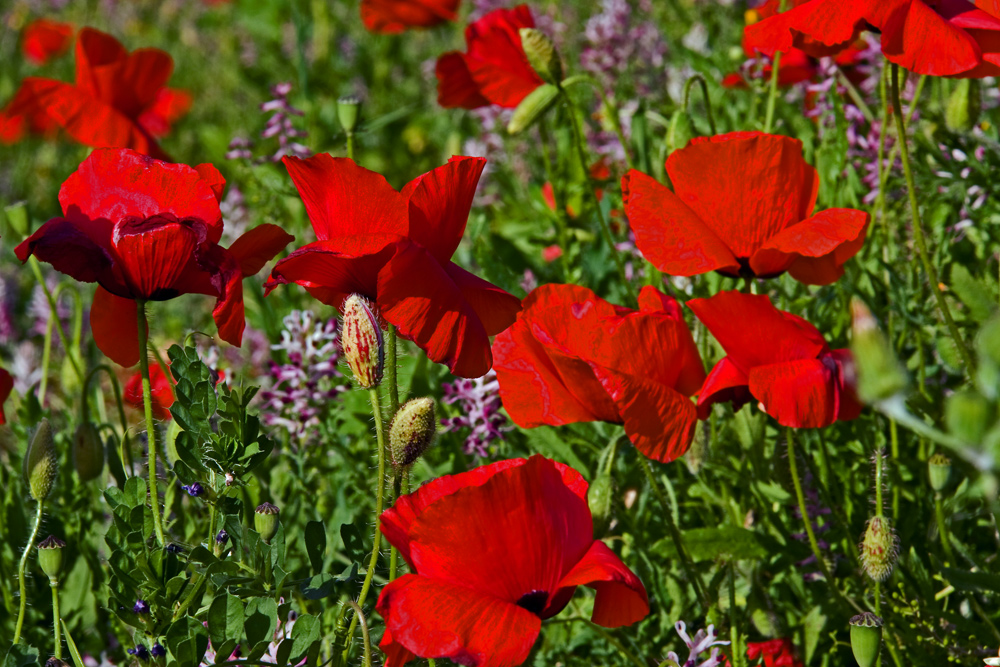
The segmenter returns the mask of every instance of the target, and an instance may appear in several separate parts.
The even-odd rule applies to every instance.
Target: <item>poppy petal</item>
[[[723,357],[713,368],[706,379],[699,393],[697,404],[698,419],[707,420],[711,412],[711,405],[722,402],[731,402],[734,412],[752,399],[748,385],[749,381],[747,375],[734,364],[728,357]]]
[[[488,335],[493,336],[499,334],[513,324],[517,314],[521,309],[521,300],[491,283],[476,276],[452,262],[448,262],[443,265],[444,270],[457,286],[482,323]]]
[[[849,349],[838,349],[830,351],[830,356],[837,365],[836,379],[839,392],[839,404],[837,416],[837,421],[849,421],[857,418],[863,409],[864,405],[857,397],[855,383],[856,370],[852,353]]]
[[[61,55],[67,51],[71,42],[74,29],[72,24],[59,22],[41,18],[33,21],[24,28],[22,36],[22,51],[30,62],[36,65],[43,65],[52,58]]]
[[[296,283],[306,288],[321,301],[338,309],[349,295],[358,293],[374,301],[378,294],[379,272],[396,251],[394,244],[385,245],[379,252],[355,257],[337,252],[335,243],[328,241],[318,241],[299,248],[283,259],[276,263],[265,286],[266,293],[270,293],[279,284]]]
[[[831,359],[803,359],[755,367],[748,375],[750,392],[762,403],[765,412],[775,418],[781,425],[793,428],[818,428],[830,425],[836,420],[838,409],[838,394],[835,383],[836,365]]]
[[[386,620],[386,626],[379,647],[385,655],[384,667],[399,667],[417,658],[417,656],[400,644],[394,641],[388,620]],[[386,614],[390,614],[392,610],[386,609]],[[384,617],[388,619],[388,615]]]
[[[596,592],[592,617],[592,622],[605,627],[614,628],[634,624],[649,614],[649,606],[647,592],[639,579],[603,541],[595,540],[584,558],[568,572],[560,583],[560,588],[583,585],[593,588]]]
[[[225,190],[226,180],[215,166],[210,163],[203,163],[195,166],[194,168],[201,178],[211,189],[215,197],[217,202],[221,202]],[[218,238],[213,241],[218,243]]]
[[[827,0],[813,0],[746,27],[745,32],[745,47],[772,57],[776,51],[786,52],[796,47],[817,58],[836,54],[857,40],[865,24],[865,11],[871,3],[854,1],[844,2],[831,2]]]
[[[294,240],[294,236],[290,235],[277,225],[271,224],[262,224],[246,232],[231,245],[228,250],[238,261],[242,275],[246,277],[254,275],[289,243]]]
[[[448,163],[418,177],[406,185],[399,194],[408,201],[409,219],[408,238],[424,247],[442,264],[449,262],[462,239],[480,177],[486,164],[485,157],[451,157]]]
[[[217,300],[212,314],[218,330],[220,338],[233,345],[240,346],[245,325],[245,313],[242,282],[244,275],[236,257],[228,250],[216,245],[211,247],[201,261],[208,271],[212,285],[217,295]]]
[[[155,216],[144,220],[128,219],[115,226],[112,239],[115,247],[116,263],[121,270],[132,297],[139,299],[165,300],[177,296],[176,284],[193,258],[196,250],[205,239],[204,230],[177,220],[172,216]]]
[[[651,177],[636,170],[630,170],[622,180],[623,198],[626,215],[635,234],[636,245],[646,258],[660,270],[670,275],[691,276],[715,270],[734,272],[739,270],[739,264],[727,245],[687,206],[674,193]]]
[[[490,101],[483,97],[467,66],[464,54],[457,52],[448,52],[438,58],[435,69],[435,73],[438,81],[438,104],[445,108],[459,108],[472,109],[490,105]]]
[[[390,185],[382,175],[359,166],[348,158],[334,158],[328,154],[318,154],[306,159],[289,156],[283,157],[283,162],[305,205],[308,216],[320,241],[338,238],[345,244],[340,250],[358,255],[379,251],[367,241],[372,235],[393,234],[403,237],[407,235],[408,217],[406,200]]]
[[[69,84],[53,80],[30,77],[24,79],[11,101],[0,112],[0,141],[7,143],[17,142],[28,132],[41,135],[48,135],[54,132],[58,127],[53,119],[46,113],[47,101],[53,97],[60,94],[62,89],[72,89]]]
[[[892,12],[882,27],[882,51],[887,60],[919,74],[935,76],[952,76],[971,70],[981,63],[981,52],[979,46],[970,34],[961,28],[954,25],[921,0],[914,0],[905,4],[905,9]]]
[[[117,281],[113,269],[113,256],[109,244],[110,238],[100,238],[104,225],[89,226],[77,225],[70,221],[62,218],[56,218],[48,221],[15,248],[15,255],[24,263],[32,254],[40,261],[49,263],[57,270],[82,282],[99,282],[111,284]]]
[[[191,94],[185,91],[167,88],[161,88],[156,95],[154,102],[142,112],[137,121],[149,134],[156,138],[160,138],[168,134],[172,125],[189,112],[193,99]]]
[[[467,52],[465,56],[465,64],[481,95],[492,103],[503,107],[514,108],[530,93],[544,83],[529,63],[521,44],[519,28],[534,28],[535,24],[531,11],[526,5],[520,5],[512,9],[497,9],[466,27]]]
[[[101,73],[100,68],[118,64],[127,57],[127,51],[123,45],[111,35],[89,27],[83,27],[78,36],[75,53],[76,86],[95,98],[111,100],[115,83],[112,77],[109,81],[106,75]]]
[[[98,285],[90,312],[90,322],[95,344],[111,360],[124,367],[132,367],[140,361],[138,338],[137,305],[134,300],[116,296]]]
[[[13,379],[10,373],[4,369],[0,368],[0,426],[7,423],[3,405],[9,397],[13,389],[14,384]]]
[[[412,27],[431,27],[457,18],[456,13],[460,0],[361,0],[361,16],[366,29],[373,32],[387,34],[398,33]]]
[[[418,656],[438,659],[447,658],[459,664],[481,667],[513,667],[525,661],[540,631],[541,619],[534,614],[512,603],[479,593],[464,586],[407,574],[387,584],[378,599],[377,610],[385,619],[393,641]]]
[[[794,278],[806,284],[823,285],[832,284],[844,274],[843,264],[857,253],[863,244],[870,217],[868,213],[852,209],[827,209],[801,222],[786,228],[770,239],[750,259],[750,266],[757,276],[777,275],[788,269]]]

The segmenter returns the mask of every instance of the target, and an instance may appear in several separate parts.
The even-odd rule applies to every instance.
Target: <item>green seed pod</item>
[[[862,542],[859,546],[862,566],[867,574],[875,581],[885,581],[892,573],[898,553],[898,539],[892,527],[890,520],[884,517],[876,516],[869,520]]]
[[[63,566],[63,549],[67,544],[51,535],[37,545],[38,553],[38,563],[42,570],[49,578],[50,582],[57,583]]]
[[[850,618],[850,635],[852,650],[859,667],[873,667],[876,663],[880,651],[883,623],[881,618],[869,612],[865,612]]]
[[[974,390],[966,390],[957,392],[946,399],[945,406],[945,421],[948,431],[963,441],[976,446],[981,443],[986,432],[994,421],[993,406],[987,399]]]
[[[867,306],[860,299],[854,298],[851,303],[852,319],[852,332],[851,349],[857,369],[857,395],[862,401],[870,403],[888,399],[903,390],[907,383],[906,373]]]
[[[341,339],[344,355],[361,387],[370,389],[378,386],[382,380],[384,369],[385,348],[382,333],[377,319],[365,299],[357,294],[351,294],[343,304],[343,322]]]
[[[270,544],[270,540],[273,538],[277,531],[279,523],[279,508],[271,503],[264,502],[255,509],[254,522],[255,530],[258,532],[265,543]]]
[[[667,146],[669,153],[686,147],[694,135],[691,118],[689,114],[683,109],[677,109],[671,117],[667,135]]]
[[[928,477],[930,485],[935,492],[939,493],[947,487],[951,473],[952,468],[950,459],[941,454],[935,454],[928,460]]]
[[[603,536],[608,531],[613,517],[615,486],[614,481],[609,472],[603,470],[593,481],[588,489],[587,500],[592,515],[595,537]]]
[[[104,446],[95,425],[89,422],[82,422],[74,433],[72,451],[72,457],[74,466],[81,481],[86,482],[98,477],[103,470],[105,457]]]
[[[955,86],[948,99],[945,111],[945,123],[947,128],[954,132],[966,132],[972,129],[978,120],[981,112],[981,100],[980,83],[977,79],[968,78],[955,81]]]
[[[399,410],[393,418],[389,430],[389,440],[392,463],[397,470],[402,470],[416,461],[428,448],[436,431],[435,406],[433,399],[425,397],[408,400]]]
[[[536,122],[555,102],[558,97],[559,89],[551,84],[543,84],[531,92],[522,100],[513,113],[507,127],[508,134],[514,135],[524,131]]]
[[[44,500],[50,493],[58,472],[58,462],[50,422],[44,417],[40,422],[26,452],[23,471],[25,480],[29,485],[31,497],[38,501]]]
[[[562,80],[563,70],[560,58],[551,39],[536,28],[520,28],[519,32],[521,40],[521,46],[530,64],[537,74],[546,82],[552,84],[557,84]]]
[[[355,96],[345,96],[338,99],[337,104],[337,115],[339,121],[346,133],[351,134],[356,127],[360,116],[360,100]]]

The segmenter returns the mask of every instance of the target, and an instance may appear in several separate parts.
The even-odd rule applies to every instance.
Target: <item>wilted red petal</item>
[[[521,309],[521,301],[515,296],[463,269],[453,262],[448,262],[443,265],[444,270],[454,282],[481,322],[487,334],[491,336],[497,335],[513,324],[517,314]]]
[[[512,9],[499,9],[489,13],[466,28],[467,52],[465,56],[465,64],[481,95],[492,103],[503,107],[514,108],[531,92],[544,83],[529,63],[521,45],[519,28],[534,28],[535,24],[530,9],[525,5],[520,5]]]
[[[829,358],[803,359],[755,367],[749,373],[749,388],[754,397],[760,401],[764,410],[782,425],[794,428],[817,428],[831,425],[837,418],[839,397],[835,382],[836,366]]]
[[[13,389],[14,384],[13,379],[9,372],[4,369],[0,368],[0,425],[7,423],[3,405],[9,397]]]
[[[648,615],[649,609],[647,592],[639,579],[604,542],[598,540],[593,542],[585,557],[560,581],[560,587],[572,587],[583,585],[593,588],[596,592],[592,617],[593,622],[605,627],[614,628],[633,624]]]
[[[442,264],[449,262],[462,239],[479,180],[486,163],[486,158],[454,156],[448,163],[418,177],[406,185],[401,192],[402,197],[407,200],[409,213],[408,237],[425,248]]]
[[[132,297],[139,299],[165,300],[177,296],[176,282],[194,259],[195,251],[205,239],[204,230],[178,220],[172,216],[155,216],[145,220],[130,219],[116,225],[113,234],[116,256],[116,264],[121,270]]]
[[[134,300],[116,296],[98,285],[90,312],[90,323],[95,343],[102,352],[116,363],[124,367],[130,367],[138,363],[140,359],[138,339],[137,305]]]
[[[438,82],[438,105],[447,108],[461,108],[472,109],[489,105],[490,101],[483,97],[467,66],[464,54],[457,52],[448,52],[438,58],[435,71]]]
[[[277,225],[269,224],[262,224],[246,232],[231,245],[228,250],[238,261],[242,275],[246,277],[254,275],[289,243],[294,240],[294,236],[290,235]]]
[[[367,30],[378,33],[398,33],[412,27],[430,27],[448,21],[454,21],[460,0],[361,0],[361,17]]]
[[[738,368],[728,357],[723,357],[713,368],[706,379],[699,393],[697,404],[698,419],[707,420],[711,412],[711,406],[720,402],[732,402],[734,412],[752,399],[748,385],[749,381],[746,373]]]
[[[851,209],[827,209],[801,222],[786,228],[768,240],[750,259],[750,268],[759,276],[777,275],[787,270],[791,271],[793,277],[806,284],[825,285],[834,283],[844,273],[843,264],[857,253],[863,244],[870,216],[867,212]]]
[[[72,24],[54,21],[42,18],[33,21],[24,28],[22,36],[22,50],[26,57],[35,65],[43,65],[51,58],[61,55],[67,51],[71,42],[74,29]]]
[[[481,667],[514,667],[526,660],[541,628],[541,618],[516,605],[475,591],[465,586],[433,580],[418,575],[406,574],[386,585],[378,599],[377,610],[385,619],[393,641],[418,656],[438,659],[447,658],[459,664]]]

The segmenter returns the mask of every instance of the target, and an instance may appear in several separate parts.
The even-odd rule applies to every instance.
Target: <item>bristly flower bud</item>
[[[51,535],[37,545],[38,553],[38,563],[42,570],[49,578],[52,583],[58,582],[63,563],[63,549],[66,545],[65,542]]]
[[[268,502],[264,502],[255,509],[254,522],[255,530],[258,532],[265,543],[270,544],[270,540],[273,538],[277,531],[279,523],[279,508]]]
[[[346,133],[352,134],[357,125],[360,114],[360,107],[361,103],[358,97],[354,96],[345,96],[337,99],[337,115],[340,123]]]
[[[858,397],[863,401],[870,403],[890,398],[904,389],[907,383],[907,377],[888,341],[880,330],[876,321],[869,309],[860,299],[854,298],[851,303],[852,321],[852,332],[851,349],[858,373],[857,388]]]
[[[379,385],[383,376],[385,351],[382,333],[377,319],[365,299],[357,294],[353,294],[345,300],[343,307],[343,324],[341,338],[344,355],[358,382],[364,388],[373,388]]]
[[[892,572],[898,553],[898,539],[892,527],[889,519],[881,516],[875,516],[869,520],[862,542],[859,546],[862,565],[867,574],[874,580],[880,582],[886,580]]]
[[[84,422],[79,425],[74,434],[72,452],[73,464],[81,481],[86,482],[94,479],[100,475],[103,470],[105,454],[104,445],[94,424],[90,422]]]
[[[520,28],[519,32],[521,40],[521,45],[530,65],[545,82],[552,84],[557,84],[562,80],[563,72],[561,60],[551,39],[537,28]]]
[[[880,650],[883,620],[868,611],[850,618],[850,635],[852,650],[859,667],[872,667],[876,664]]]
[[[428,448],[436,431],[435,406],[433,399],[425,397],[408,400],[398,411],[390,423],[389,436],[390,451],[393,465],[398,471],[415,462]]]
[[[932,456],[928,461],[928,475],[930,486],[936,493],[940,493],[947,487],[951,473],[952,468],[950,459],[942,454],[939,453]]]
[[[48,419],[43,418],[40,422],[27,450],[24,461],[24,477],[29,486],[31,497],[38,501],[44,500],[50,493],[58,471],[58,464],[51,427]]]

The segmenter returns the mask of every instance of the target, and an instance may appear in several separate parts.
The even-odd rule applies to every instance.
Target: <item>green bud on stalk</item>
[[[84,422],[79,425],[74,434],[72,449],[72,457],[74,466],[81,481],[86,482],[94,479],[100,475],[103,470],[105,457],[104,446],[95,425],[89,422]]]
[[[886,580],[893,571],[898,552],[898,539],[892,527],[890,519],[880,516],[875,516],[869,520],[862,542],[859,546],[862,566],[871,579],[881,582]]]
[[[851,303],[852,321],[852,332],[851,349],[858,373],[857,390],[860,400],[870,403],[888,399],[906,388],[907,380],[905,372],[886,338],[879,328],[875,319],[866,305],[860,299],[854,298]]]
[[[531,66],[544,81],[551,84],[557,84],[562,80],[563,72],[561,60],[551,39],[537,28],[520,28],[519,32],[522,48]]]
[[[380,326],[376,317],[365,299],[357,294],[351,294],[343,304],[343,322],[341,339],[344,355],[354,375],[361,387],[369,389],[376,387],[381,383],[384,371],[385,347]]]
[[[361,101],[355,96],[345,96],[337,99],[337,115],[340,123],[346,133],[352,133],[356,127],[360,116],[360,111]]]
[[[954,132],[966,132],[972,129],[978,121],[981,111],[981,98],[980,83],[977,79],[968,78],[955,81],[955,86],[948,99],[945,111],[945,123],[947,128]]]
[[[399,471],[414,463],[428,448],[436,431],[435,406],[433,399],[426,397],[408,400],[393,417],[389,430],[389,443],[393,466]]]
[[[58,583],[63,564],[63,549],[66,545],[65,542],[51,535],[37,545],[39,565],[44,573],[49,577],[51,583],[55,584]]]
[[[689,113],[683,109],[677,109],[671,117],[667,135],[667,144],[668,152],[672,152],[683,148],[687,146],[694,134],[691,118]]]
[[[279,508],[271,503],[264,502],[255,509],[254,522],[254,527],[266,544],[270,544],[271,539],[273,538],[277,531],[279,523]]]
[[[31,497],[40,502],[49,496],[58,471],[58,462],[52,433],[52,429],[48,419],[43,418],[40,422],[26,452],[23,471],[25,480],[29,485]]]
[[[951,473],[952,468],[950,459],[941,454],[935,454],[928,460],[928,477],[930,485],[936,493],[942,492],[947,486]]]
[[[876,663],[880,651],[883,620],[868,611],[850,618],[850,637],[852,650],[859,667],[873,667]]]
[[[526,130],[532,125],[556,102],[560,90],[553,84],[543,84],[531,92],[522,100],[513,113],[507,127],[508,134],[514,135]]]

